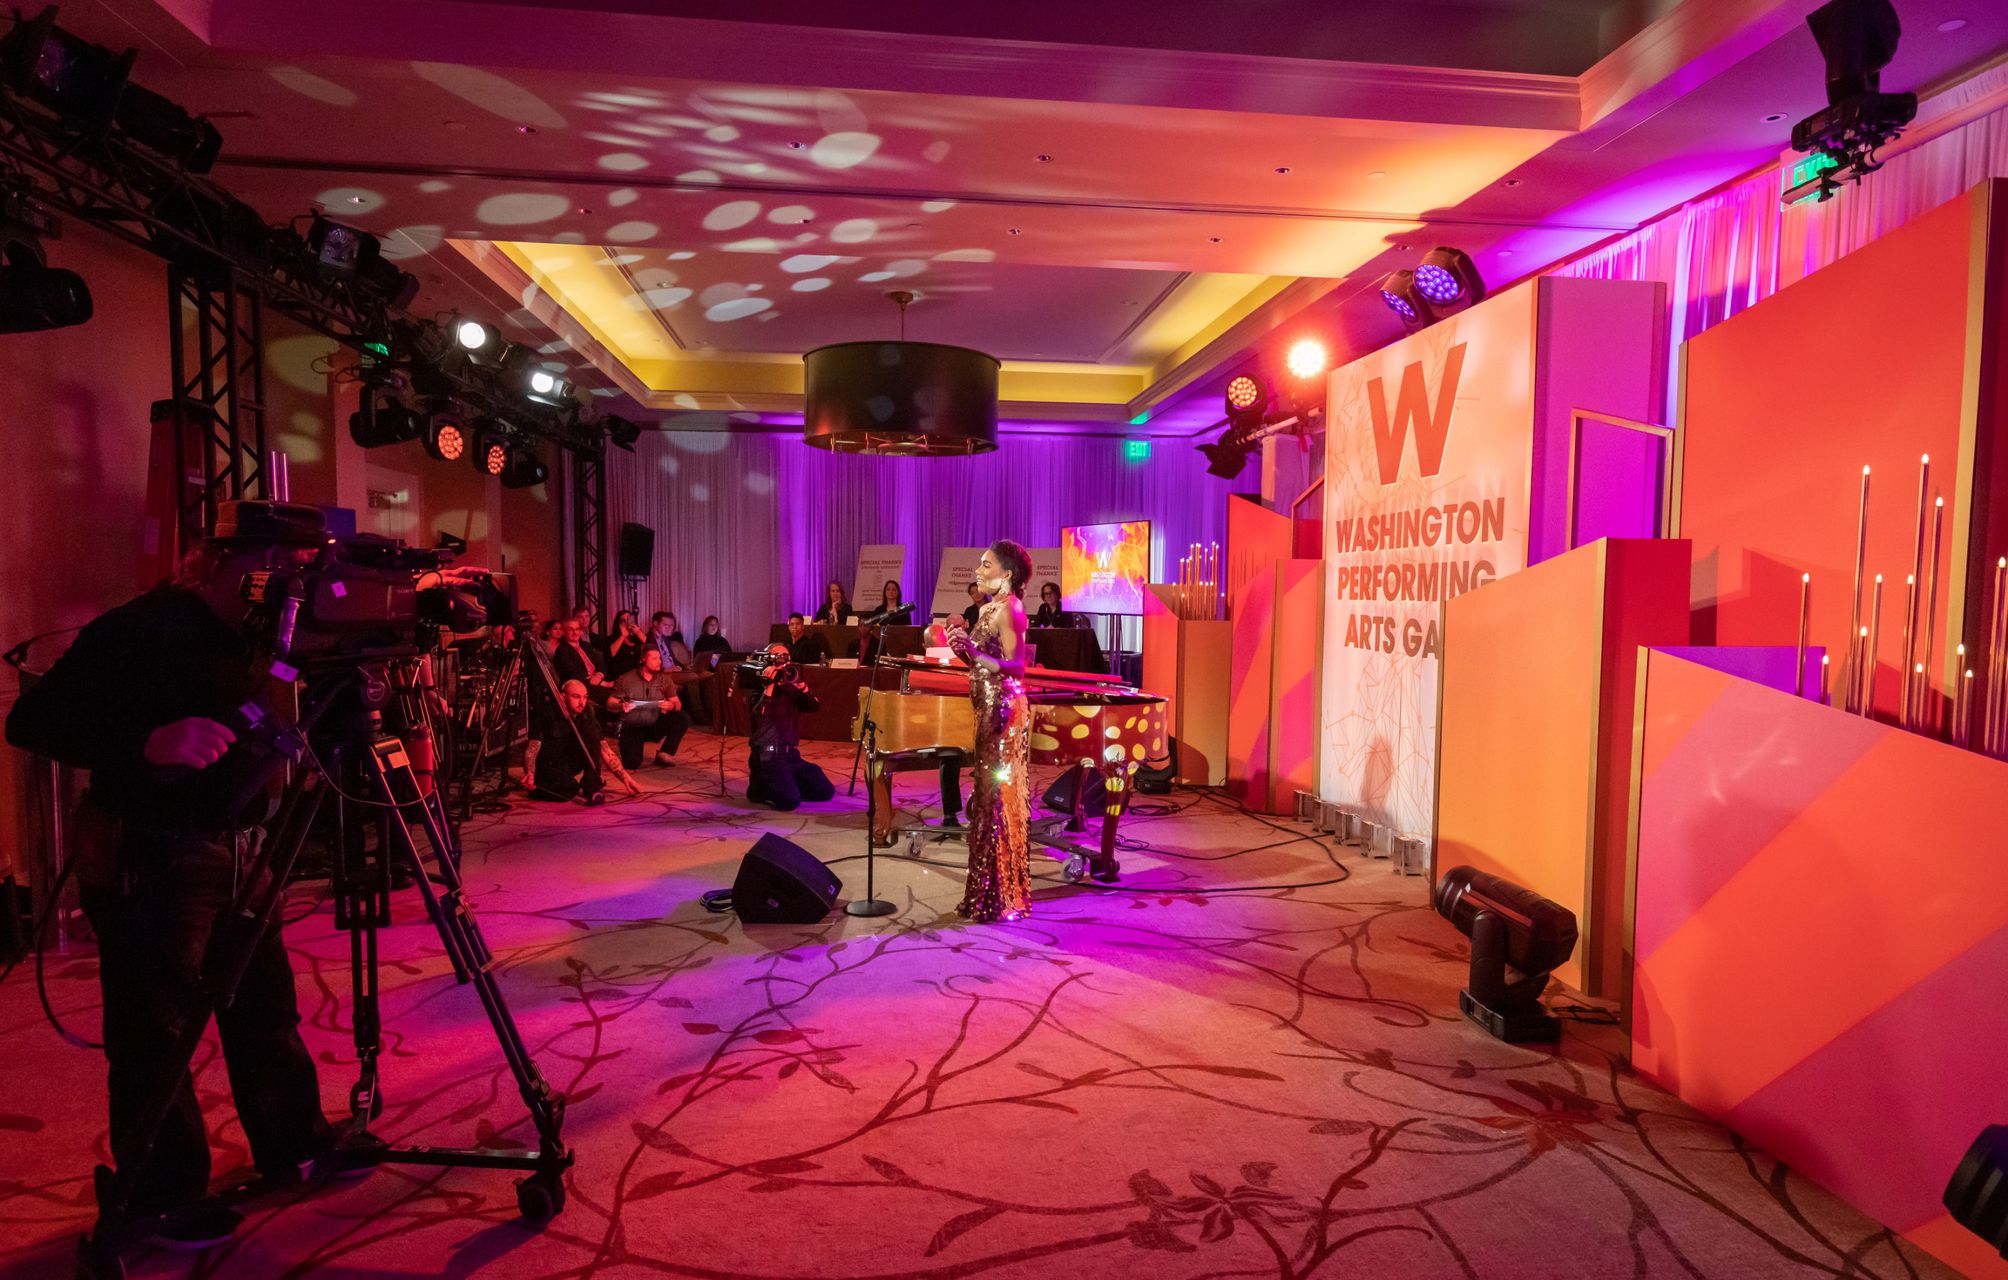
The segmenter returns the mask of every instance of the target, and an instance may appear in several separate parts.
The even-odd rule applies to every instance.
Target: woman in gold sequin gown
[[[1002,539],[984,552],[975,576],[983,597],[974,631],[964,631],[958,618],[950,621],[950,646],[971,668],[970,686],[976,726],[976,754],[968,816],[968,876],[966,893],[957,913],[977,922],[1021,919],[1030,913],[1029,856],[1029,708],[1021,682],[1025,665],[1027,621],[1020,596],[1032,569],[1028,553],[1017,543]]]

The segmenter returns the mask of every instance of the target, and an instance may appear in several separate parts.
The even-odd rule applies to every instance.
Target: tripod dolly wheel
[[[1086,856],[1078,853],[1068,858],[1063,865],[1061,874],[1064,880],[1070,883],[1078,883],[1087,878],[1089,871],[1089,862]]]
[[[515,1184],[519,1212],[525,1224],[532,1227],[542,1227],[554,1219],[565,1208],[566,1194],[561,1174],[555,1171],[541,1170],[520,1180]]]

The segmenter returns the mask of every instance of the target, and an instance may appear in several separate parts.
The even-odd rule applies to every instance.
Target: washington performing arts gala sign
[[[1526,565],[1532,449],[1535,288],[1526,284],[1335,371],[1329,381],[1326,466],[1325,601],[1320,792],[1326,800],[1360,807],[1370,820],[1414,836],[1433,831],[1437,697],[1442,602]]]

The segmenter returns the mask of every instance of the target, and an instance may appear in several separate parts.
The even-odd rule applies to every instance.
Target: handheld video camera
[[[793,683],[799,675],[799,670],[791,657],[762,650],[750,655],[740,663],[739,680],[742,685],[765,687],[775,683]]]

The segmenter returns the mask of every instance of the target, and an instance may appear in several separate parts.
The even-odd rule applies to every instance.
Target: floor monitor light
[[[1578,940],[1577,919],[1571,911],[1528,890],[1485,872],[1461,865],[1442,875],[1433,894],[1435,909],[1472,940],[1469,982],[1458,998],[1463,1015],[1498,1039],[1514,1042],[1557,1039],[1560,1023],[1539,1004],[1551,972],[1570,958]]]

